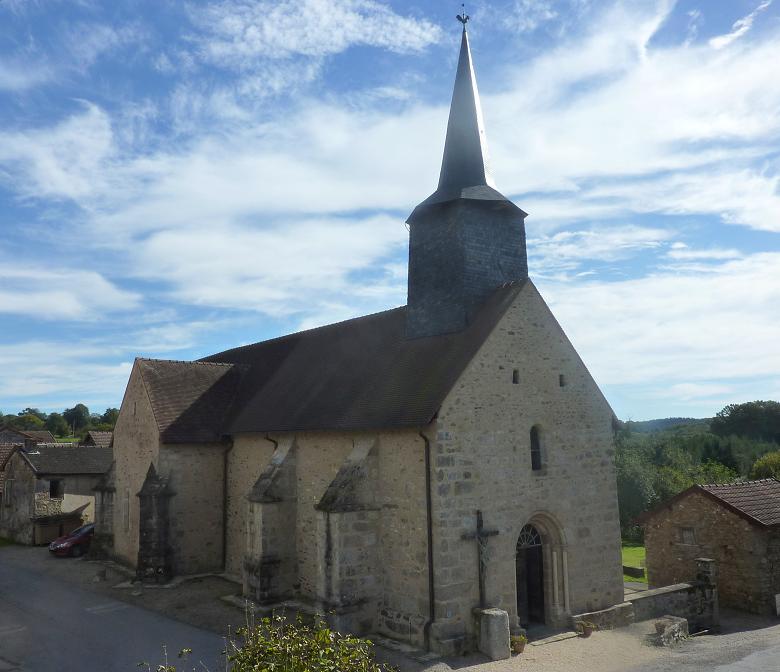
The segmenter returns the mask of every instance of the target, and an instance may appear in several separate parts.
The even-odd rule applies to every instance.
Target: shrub
[[[755,479],[772,478],[780,479],[780,451],[776,451],[767,454],[757,460],[753,465],[751,472],[751,478]]]
[[[236,631],[237,638],[230,638],[225,653],[231,672],[254,672],[268,670],[275,672],[394,672],[394,668],[375,663],[372,641],[342,634],[329,629],[319,622],[309,626],[300,617],[293,622],[282,617],[263,618],[257,625],[245,627]],[[138,665],[154,672],[176,672],[176,667],[170,664],[166,654],[164,663],[153,667],[146,663]],[[192,650],[186,649],[179,654],[179,658],[187,658]]]

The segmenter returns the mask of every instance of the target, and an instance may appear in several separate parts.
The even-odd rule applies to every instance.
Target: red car
[[[58,556],[67,556],[78,557],[84,554],[89,548],[91,540],[94,534],[94,523],[90,523],[82,526],[74,530],[70,533],[51,542],[48,547],[50,552]]]

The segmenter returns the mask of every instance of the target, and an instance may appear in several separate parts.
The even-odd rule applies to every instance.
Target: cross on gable
[[[477,540],[479,591],[480,608],[486,608],[486,598],[485,583],[487,564],[487,542],[488,538],[498,535],[499,530],[484,529],[483,515],[481,510],[477,510],[476,515],[477,518],[476,531],[463,534],[461,537],[464,540]]]

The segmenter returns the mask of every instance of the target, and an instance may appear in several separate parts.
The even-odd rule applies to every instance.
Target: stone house
[[[47,430],[21,430],[5,425],[0,427],[0,444],[23,444],[54,443],[56,438]]]
[[[722,485],[694,485],[640,518],[645,531],[646,561],[650,588],[683,582],[695,572],[697,558],[704,556],[716,560],[719,570],[718,589],[721,605],[765,615],[780,615],[780,483],[775,478]]]
[[[193,361],[135,360],[114,432],[113,511],[114,555],[149,580],[164,580],[174,574],[223,571],[241,581],[246,595],[267,608],[287,603],[327,614],[334,626],[358,632],[377,632],[444,653],[472,649],[478,626],[473,609],[490,606],[507,612],[511,625],[566,624],[571,615],[622,603],[623,593],[614,457],[613,412],[528,275],[523,212],[496,190],[487,161],[487,148],[467,34],[464,29],[438,189],[410,215],[408,305],[399,308],[234,349]]]
[[[40,444],[32,448],[14,447],[13,451],[8,451],[2,464],[5,475],[3,493],[0,502],[0,535],[21,543],[32,544],[45,543],[86,522],[95,521],[95,494],[93,490],[102,476],[108,471],[112,461],[111,450],[105,448]]]

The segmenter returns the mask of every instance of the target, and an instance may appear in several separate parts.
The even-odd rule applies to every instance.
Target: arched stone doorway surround
[[[517,617],[519,625],[524,625],[528,622],[553,626],[565,625],[568,619],[569,603],[568,559],[565,535],[562,527],[551,514],[544,512],[537,512],[517,529],[515,553],[515,593],[517,597]],[[529,571],[538,572],[537,577],[541,582],[537,587],[541,595],[541,604],[532,609],[530,617],[527,609],[529,596],[526,586],[516,584],[526,578]],[[522,601],[526,601],[526,609],[523,609]]]

